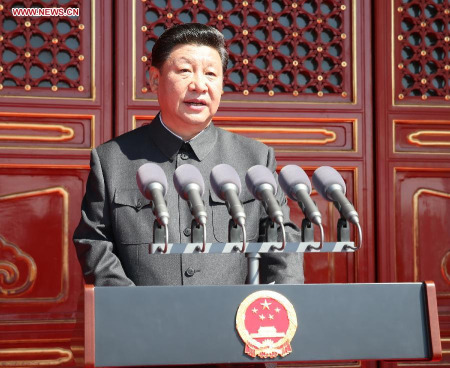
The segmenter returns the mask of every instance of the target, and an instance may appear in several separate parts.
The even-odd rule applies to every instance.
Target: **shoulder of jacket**
[[[149,127],[145,125],[122,134],[119,136],[99,145],[96,149],[99,154],[105,152],[109,152],[124,146],[139,146],[141,141],[146,139],[147,135],[146,133]]]
[[[243,145],[245,146],[261,152],[266,152],[269,150],[269,146],[252,138],[246,137],[242,135],[230,132],[226,130],[219,127],[215,127],[218,129],[218,136],[220,140],[227,144],[239,145]]]

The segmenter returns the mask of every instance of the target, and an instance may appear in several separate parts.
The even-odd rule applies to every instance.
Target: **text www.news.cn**
[[[80,16],[80,8],[65,8],[59,7],[61,8],[12,8],[11,11],[13,16],[18,17],[22,17],[45,16],[56,16],[60,17],[69,16]]]

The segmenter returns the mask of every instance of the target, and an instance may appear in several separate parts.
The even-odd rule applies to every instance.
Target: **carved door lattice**
[[[315,96],[319,98],[338,97],[342,100],[350,99],[352,94],[351,25],[351,5],[349,0],[309,0],[305,1],[279,0],[192,0],[188,1],[174,0],[152,0],[137,5],[138,25],[142,34],[142,47],[138,56],[138,69],[143,68],[144,72],[138,73],[138,95],[150,91],[148,78],[151,61],[151,50],[156,40],[164,30],[176,24],[194,22],[206,24],[216,27],[224,34],[230,55],[230,59],[225,77],[225,92],[247,95],[266,95]]]
[[[58,1],[54,0],[23,0],[21,1],[4,1],[0,6],[0,89],[2,94],[30,94],[31,90],[42,96],[73,96],[74,92],[80,97],[87,97],[91,95],[90,56],[89,30],[84,29],[90,24],[88,17],[90,10],[89,2],[81,0]],[[80,16],[62,17],[43,17],[13,16],[11,8],[50,8],[80,8]],[[83,23],[83,18],[87,23]]]
[[[396,22],[395,26],[396,46],[395,58],[397,70],[396,89],[396,98],[400,100],[418,101],[429,99],[434,102],[445,101],[450,101],[450,3],[445,0],[396,0]]]

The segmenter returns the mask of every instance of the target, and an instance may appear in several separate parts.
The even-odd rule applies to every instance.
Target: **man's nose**
[[[191,90],[199,92],[205,92],[207,89],[207,83],[206,76],[200,73],[194,73],[191,82],[189,86]]]

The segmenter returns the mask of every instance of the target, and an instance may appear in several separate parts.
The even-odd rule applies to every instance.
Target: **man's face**
[[[150,83],[153,92],[157,93],[163,121],[166,126],[185,140],[192,138],[207,126],[218,109],[223,87],[223,79],[222,62],[218,51],[208,46],[187,44],[176,46],[172,51],[160,70],[152,66],[150,72]]]

